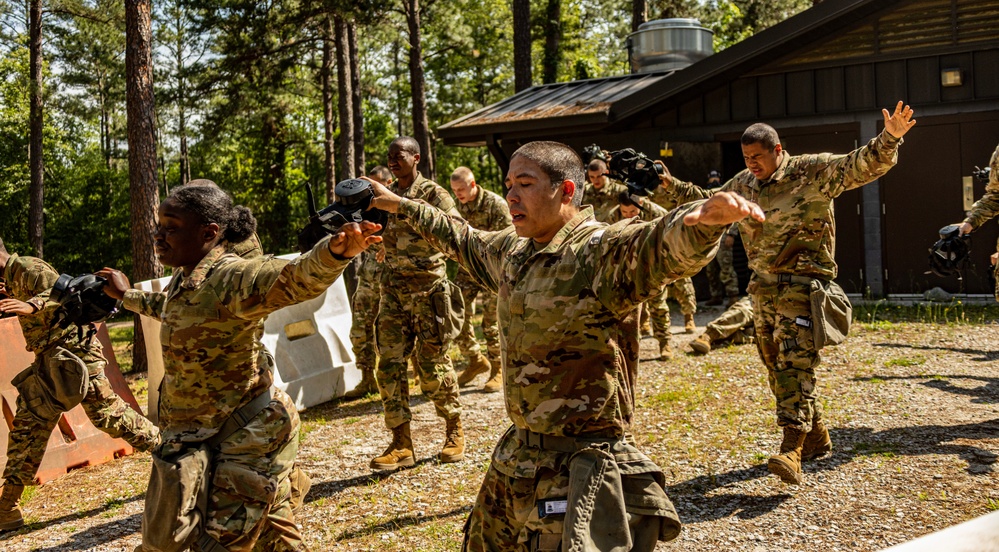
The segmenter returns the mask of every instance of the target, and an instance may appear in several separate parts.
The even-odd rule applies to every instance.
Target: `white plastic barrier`
[[[320,296],[309,301],[281,309],[270,314],[265,321],[262,343],[274,357],[276,365],[275,384],[291,396],[300,410],[330,400],[354,388],[361,381],[361,373],[356,368],[349,337],[352,320],[349,302],[342,276]],[[147,411],[151,420],[157,421],[158,390],[164,371],[161,349],[159,320],[140,316],[149,370],[148,377],[149,387]],[[146,291],[162,291],[169,283],[170,277],[136,283],[135,288]],[[283,259],[295,259],[299,254],[278,256]]]
[[[968,521],[922,537],[918,539],[886,549],[882,552],[999,552],[999,512],[993,512]]]

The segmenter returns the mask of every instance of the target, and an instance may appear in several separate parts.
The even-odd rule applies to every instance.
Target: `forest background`
[[[0,0],[0,236],[11,252],[41,256],[62,272],[81,275],[104,266],[118,267],[137,280],[164,275],[152,252],[150,236],[156,204],[173,188],[193,178],[212,179],[255,213],[264,250],[275,254],[293,251],[297,231],[307,220],[306,182],[330,195],[334,183],[384,164],[388,143],[399,134],[415,136],[425,151],[419,167],[426,176],[445,182],[453,168],[466,164],[486,188],[500,191],[502,174],[485,148],[448,148],[435,139],[434,128],[536,84],[628,74],[626,36],[649,18],[694,17],[713,32],[717,52],[812,5],[812,0],[381,0],[59,0]]]

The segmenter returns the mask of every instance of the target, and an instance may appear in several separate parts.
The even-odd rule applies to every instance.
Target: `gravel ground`
[[[832,455],[806,464],[806,484],[788,487],[766,472],[765,461],[780,441],[764,371],[752,346],[728,347],[700,357],[682,355],[670,362],[658,362],[655,340],[645,338],[635,434],[637,442],[667,473],[670,494],[685,525],[676,541],[660,544],[657,550],[824,551],[871,551],[897,544],[999,509],[998,478],[994,467],[999,451],[999,385],[994,324],[857,323],[848,343],[826,350],[818,378],[834,445]],[[388,442],[378,398],[321,405],[304,412],[301,458],[314,483],[300,521],[312,550],[368,550],[455,551],[460,547],[461,528],[475,496],[494,444],[508,423],[500,395],[481,393],[482,376],[462,396],[468,445],[464,462],[442,465],[434,458],[443,443],[444,428],[427,401],[416,397],[413,424],[418,466],[389,476],[372,476],[366,465]],[[2,551],[130,551],[137,545],[150,456],[139,454],[104,465],[77,470],[32,492],[23,508],[31,526],[0,537]],[[708,308],[697,316],[701,325],[721,311]],[[673,343],[684,348],[693,336],[677,333]]]

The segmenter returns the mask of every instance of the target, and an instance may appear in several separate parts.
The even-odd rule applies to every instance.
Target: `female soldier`
[[[266,256],[245,259],[226,252],[228,246],[249,239],[257,224],[248,208],[233,205],[232,199],[217,187],[177,187],[159,206],[154,248],[161,263],[175,268],[173,279],[163,293],[132,290],[124,274],[106,267],[97,274],[108,279],[107,294],[123,300],[126,309],[163,320],[161,335],[165,372],[159,399],[159,419],[163,445],[153,454],[160,458],[173,457],[233,428],[233,420],[248,420],[215,447],[210,468],[211,486],[201,537],[194,549],[240,551],[258,550],[307,550],[292,512],[290,474],[298,452],[299,418],[292,399],[282,391],[273,389],[273,360],[260,343],[265,315],[278,309],[319,296],[339,276],[352,257],[382,238],[373,235],[381,226],[366,222],[344,226],[339,234],[319,242],[309,253],[291,262]]]

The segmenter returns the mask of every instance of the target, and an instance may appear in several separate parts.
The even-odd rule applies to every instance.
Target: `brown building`
[[[987,258],[995,249],[999,226],[990,222],[973,236],[973,258],[961,281],[926,275],[928,250],[941,226],[961,220],[968,204],[965,184],[975,166],[985,166],[999,139],[999,0],[827,0],[730,48],[678,70],[536,86],[440,127],[437,132],[447,145],[487,146],[505,171],[509,154],[525,142],[542,139],[560,140],[580,150],[593,142],[608,150],[632,147],[653,156],[672,152],[666,163],[678,177],[702,184],[709,169],[720,168],[727,179],[744,168],[738,139],[746,126],[760,120],[776,127],[789,153],[849,152],[882,130],[881,108],[891,109],[900,98],[914,107],[918,124],[905,138],[898,166],[878,181],[836,199],[838,280],[849,292],[885,296],[917,294],[937,285],[953,293],[992,294]],[[985,184],[974,182],[971,201],[981,196]]]

